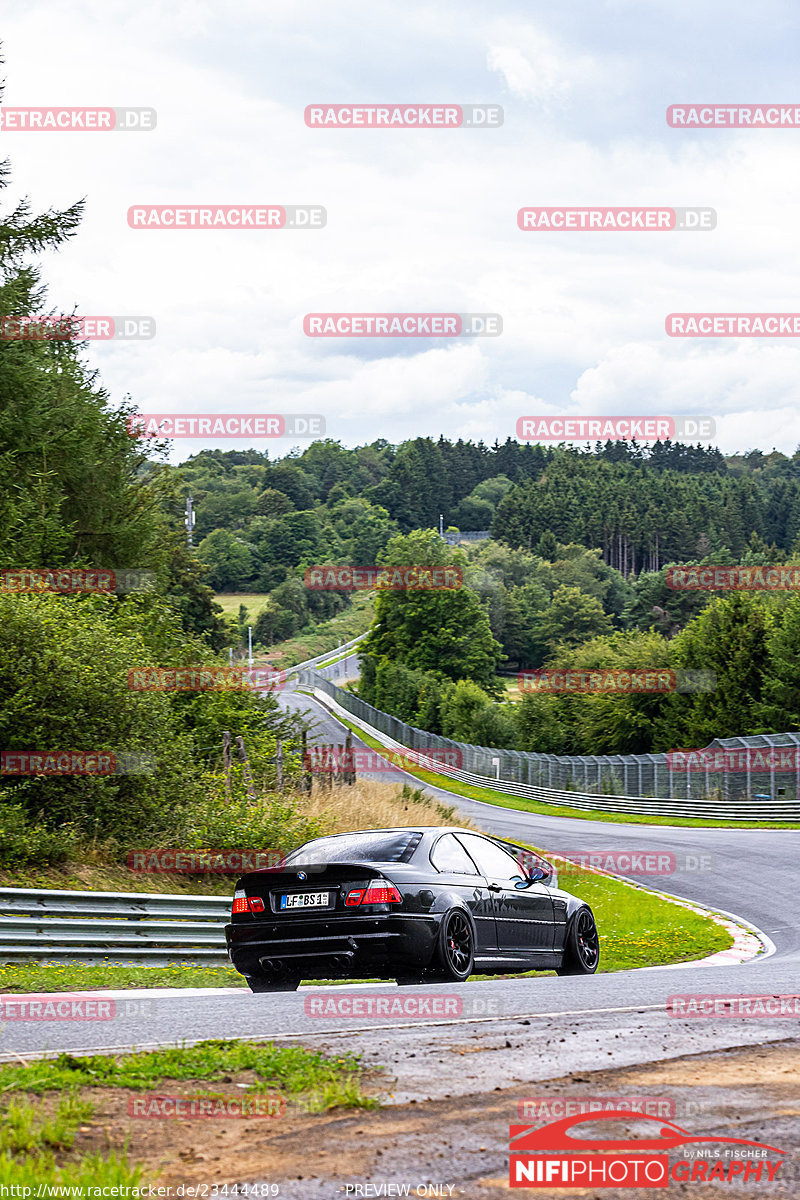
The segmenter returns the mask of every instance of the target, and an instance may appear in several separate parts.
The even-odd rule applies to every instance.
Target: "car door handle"
[[[489,883],[488,886],[488,890],[495,892],[499,892],[503,890],[500,884]]]

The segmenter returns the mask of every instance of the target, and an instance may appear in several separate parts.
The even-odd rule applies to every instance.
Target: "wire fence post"
[[[311,792],[312,782],[312,775],[310,757],[307,745],[307,731],[303,729],[301,742],[302,750],[302,790],[307,793]]]
[[[223,732],[223,764],[225,776],[225,794],[226,802],[230,802],[231,796],[231,784],[230,780],[231,764],[231,734],[228,729]]]
[[[276,738],[276,788],[278,792],[282,792],[284,785],[283,758],[283,746],[281,738]]]
[[[243,774],[249,798],[252,800],[256,800],[256,793],[253,776],[244,744],[243,737],[240,735],[236,737],[236,742],[239,759],[243,766]]]

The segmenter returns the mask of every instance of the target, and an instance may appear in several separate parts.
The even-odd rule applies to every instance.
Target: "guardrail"
[[[303,672],[301,683],[312,690],[315,697],[333,711],[346,716],[389,749],[398,751],[411,750],[420,760],[428,750],[458,750],[467,766],[495,765],[496,774],[454,768],[445,764],[437,754],[433,756],[427,769],[461,782],[507,794],[531,799],[547,805],[622,814],[747,822],[761,821],[800,822],[800,800],[776,798],[774,771],[771,779],[772,793],[762,798],[746,795],[717,797],[701,791],[704,779],[694,780],[688,773],[685,782],[686,796],[674,795],[674,780],[669,779],[671,794],[667,796],[581,790],[577,786],[560,788],[503,777],[502,770],[509,767],[518,775],[549,776],[555,766],[576,776],[588,775],[590,764],[597,762],[580,756],[560,757],[523,752],[512,752],[460,743],[417,729],[371,706],[353,694],[340,689],[315,671]],[[627,771],[638,769],[641,782],[642,759],[663,759],[663,755],[617,757],[609,764],[627,781]],[[797,735],[771,735],[796,739]],[[727,745],[726,740],[711,745]]]
[[[43,961],[58,963],[169,965],[182,962],[210,966],[230,966],[223,930],[230,918],[231,900],[227,897],[137,893],[89,892],[62,890],[0,888],[0,962]]]
[[[355,638],[311,659],[292,667],[286,668],[285,673],[286,677],[306,669],[313,669],[314,666],[319,665],[324,666],[330,660],[339,656],[341,652],[349,650],[358,644],[367,636],[367,631]]]

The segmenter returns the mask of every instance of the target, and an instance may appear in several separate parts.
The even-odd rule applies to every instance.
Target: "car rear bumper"
[[[305,921],[293,918],[285,922],[266,921],[231,923],[224,928],[229,955],[235,968],[243,975],[252,976],[279,971],[288,967],[299,971],[302,977],[355,977],[382,973],[393,974],[397,968],[425,967],[430,964],[435,949],[438,921],[437,917],[387,914],[365,917],[339,917],[328,920]]]

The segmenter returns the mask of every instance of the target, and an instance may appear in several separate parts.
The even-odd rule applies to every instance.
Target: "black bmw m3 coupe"
[[[470,974],[549,969],[563,975],[595,973],[599,960],[598,934],[590,906],[558,887],[555,869],[537,854],[460,827],[375,829],[312,839],[289,854],[280,868],[247,873],[237,883],[226,937],[230,959],[254,992],[295,990],[302,978],[395,978],[399,984],[466,980]]]

